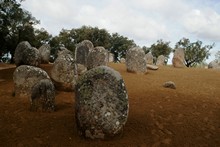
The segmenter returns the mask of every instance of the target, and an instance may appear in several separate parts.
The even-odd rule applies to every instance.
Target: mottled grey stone
[[[51,72],[51,77],[54,82],[56,88],[60,90],[67,91],[74,91],[74,89],[76,81],[76,75],[77,75],[75,67],[75,61],[72,53],[68,50],[64,48],[58,52],[58,56],[53,65]]]
[[[92,42],[88,40],[85,40],[81,42],[82,43],[77,44],[75,52],[75,57],[77,65],[78,64],[85,65],[83,66],[87,67],[87,60],[89,52],[94,48],[93,44]]]
[[[220,62],[218,60],[214,60],[212,61],[208,64],[208,68],[211,69],[220,69]]]
[[[139,47],[134,47],[132,48],[131,48],[127,51],[126,56],[126,64],[127,70],[128,72],[141,73],[145,74],[147,71],[147,66],[145,57],[145,53],[143,49]]]
[[[112,137],[121,133],[125,124],[127,120],[129,110],[129,106],[128,97],[124,82],[120,74],[116,71],[108,67],[104,66],[99,66],[88,71],[78,79],[76,86],[76,90],[75,92],[76,96],[75,109],[77,125],[80,134],[86,137],[93,139],[99,138],[100,139],[105,139],[109,137]]]
[[[107,56],[108,58],[107,54],[108,54],[106,49],[103,47],[99,46],[99,47],[92,48],[94,49],[90,51],[87,59],[87,68],[88,70],[98,66],[107,65]]]
[[[114,62],[114,54],[113,54],[109,52],[108,55],[108,62]]]
[[[148,52],[150,53],[148,53],[145,55],[146,61],[147,64],[152,65],[153,65],[153,58],[154,58],[152,54],[153,53]]]
[[[24,41],[20,42],[17,46],[15,50],[15,53],[14,58],[16,66],[25,65],[39,66],[41,62],[40,57],[39,51],[35,48],[31,47],[31,46],[27,41]]]
[[[46,72],[40,68],[32,66],[24,65],[20,65],[22,66],[17,67],[14,72],[13,76],[14,84],[15,96],[28,96],[28,98],[31,94],[32,87],[38,82],[43,79],[50,79],[50,78]]]
[[[152,70],[158,70],[159,67],[155,65],[153,65],[147,64],[147,69]]]
[[[159,56],[158,56],[156,64],[157,66],[161,66],[165,65],[165,58],[166,60],[165,56],[161,55]]]
[[[184,49],[180,48],[179,48],[175,50],[174,55],[172,61],[173,66],[179,68],[185,67],[185,63],[184,65],[185,60],[185,56]]]
[[[51,112],[55,110],[55,89],[53,84],[51,80],[49,79],[42,79],[33,86],[31,96],[31,105],[30,110],[33,111],[46,111]]]
[[[41,59],[41,63],[45,63],[48,64],[49,62],[51,50],[51,48],[49,44],[45,44],[43,45],[38,49],[40,54]]]
[[[125,63],[126,62],[125,58],[121,58],[120,61],[120,63]]]
[[[167,88],[176,89],[175,83],[171,81],[167,81],[169,82],[165,82],[163,85],[163,87]]]

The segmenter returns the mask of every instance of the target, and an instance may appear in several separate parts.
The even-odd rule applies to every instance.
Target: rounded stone
[[[128,97],[124,82],[120,74],[116,71],[108,67],[104,66],[99,66],[88,71],[77,80],[75,95],[76,93],[76,105],[75,109],[77,125],[80,134],[88,138],[95,139],[105,139],[109,137],[112,137],[118,134],[122,133],[123,128],[126,122],[128,117],[129,107]]]
[[[45,44],[43,45],[38,49],[40,54],[41,59],[41,63],[45,63],[48,64],[49,62],[50,57],[51,49],[49,44]]]
[[[24,65],[20,65],[22,66],[17,67],[14,72],[13,75],[14,85],[15,95],[18,96],[30,96],[31,94],[32,87],[38,82],[43,79],[50,79],[50,78],[46,72],[40,68],[32,66]]]
[[[126,56],[126,63],[127,71],[129,72],[140,73],[144,73],[144,75],[147,71],[147,66],[146,62],[145,53],[143,49],[139,47],[135,47],[131,48],[127,51]]]
[[[158,66],[164,66],[165,64],[166,57],[163,55],[159,55],[161,56],[158,56],[156,64]]]
[[[150,52],[145,55],[146,61],[147,64],[152,65],[153,65],[153,58],[154,58],[151,52]]]
[[[78,44],[77,44],[75,52],[75,55],[76,63],[79,64],[86,66],[87,66],[87,60],[89,52],[94,48],[93,44],[92,42],[88,40],[85,40],[83,41]]]
[[[23,42],[20,42],[17,46],[15,50],[15,53],[14,58],[16,66],[25,65],[39,66],[41,62],[40,57],[39,51],[35,48],[30,46],[29,42],[25,41],[21,41]]]
[[[55,85],[55,86],[58,90],[67,91],[74,91],[76,80],[76,74],[77,74],[75,70],[75,61],[72,54],[69,50],[65,49],[62,49],[62,50],[58,52],[58,56],[53,65],[51,72],[51,78],[53,81]]]
[[[93,48],[93,50],[91,50],[88,56],[87,63],[87,68],[88,70],[98,66],[103,66],[107,65],[108,60],[107,57],[108,57],[107,54],[108,54],[107,50],[103,47],[100,46],[98,47]]]
[[[174,55],[172,61],[173,66],[179,68],[185,67],[185,63],[184,65],[185,60],[185,56],[184,49],[180,48],[179,48],[175,50]]]
[[[55,109],[55,89],[53,84],[51,80],[49,79],[42,79],[33,86],[31,94],[31,105],[30,110],[33,111],[42,111],[53,112]]]

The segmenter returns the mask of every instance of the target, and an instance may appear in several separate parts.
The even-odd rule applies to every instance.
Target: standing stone
[[[88,70],[98,66],[107,65],[107,56],[108,58],[107,54],[108,54],[106,49],[104,47],[98,46],[100,47],[96,47],[92,50],[90,52],[87,59],[87,68]]]
[[[211,69],[220,69],[220,62],[217,60],[213,60],[215,61],[211,61],[208,65],[208,68]]]
[[[55,89],[53,84],[51,80],[49,79],[42,79],[33,86],[31,96],[31,111],[47,111],[51,112],[55,110]]]
[[[122,133],[123,127],[127,121],[129,109],[128,97],[124,82],[120,74],[116,71],[111,68],[104,66],[99,66],[88,71],[78,79],[76,86],[76,108],[75,113],[77,124],[78,129],[80,134],[88,138],[94,139],[98,138],[103,139],[114,136],[120,133]]]
[[[108,53],[108,62],[114,62],[114,54],[113,54],[109,52]]]
[[[173,66],[179,68],[185,67],[185,63],[184,65],[185,60],[185,56],[184,49],[180,48],[175,50],[174,55],[172,61]]]
[[[165,56],[161,55],[157,58],[157,60],[156,65],[159,66],[164,66],[165,64],[165,58],[166,60]]]
[[[48,64],[50,59],[50,57],[51,49],[49,44],[45,44],[43,45],[38,49],[40,54],[41,59],[41,63],[45,63]]]
[[[145,55],[146,61],[147,64],[152,65],[153,65],[153,57],[152,53],[148,52],[150,53],[148,53]]]
[[[87,66],[87,60],[89,52],[94,48],[93,44],[92,42],[88,40],[85,40],[81,42],[82,43],[77,44],[75,52],[75,55],[76,63],[79,64],[86,66]]]
[[[147,71],[147,66],[145,57],[145,53],[143,49],[139,47],[134,47],[132,48],[131,48],[127,51],[126,56],[126,64],[127,70],[128,72],[141,73],[146,73]]]
[[[16,66],[25,65],[39,66],[41,62],[40,57],[39,51],[35,48],[31,47],[31,46],[27,41],[24,41],[20,42],[17,46],[15,50],[15,53],[14,58]]]
[[[125,58],[121,58],[120,61],[120,63],[125,63],[126,62]]]
[[[28,96],[28,98],[31,94],[32,87],[38,82],[43,79],[50,79],[48,75],[45,71],[40,68],[32,66],[24,65],[20,65],[22,66],[17,67],[13,74],[14,85],[15,95],[18,96]]]
[[[58,51],[58,56],[53,65],[51,72],[51,77],[54,82],[56,88],[60,90],[67,91],[74,91],[76,80],[75,65],[75,61],[71,52],[68,50],[64,48],[61,48],[59,52]]]

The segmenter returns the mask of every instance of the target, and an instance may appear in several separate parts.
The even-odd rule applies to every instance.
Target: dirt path
[[[138,146],[142,147],[149,146],[214,146],[220,146],[220,71],[204,69],[194,69],[190,68],[180,69],[175,69],[171,67],[162,67],[157,71],[150,71],[145,75],[138,75],[126,72],[125,65],[121,64],[110,64],[109,66],[120,72],[124,80],[128,91],[130,106],[129,113],[129,117],[122,136],[109,140],[102,141],[96,140],[85,140],[79,136],[76,129],[74,109],[74,93],[57,91],[56,96],[56,112],[52,113],[35,113],[29,111],[29,99],[23,98],[13,97],[13,84],[12,75],[15,68],[0,70],[0,97],[0,127],[0,146],[91,146]],[[177,90],[163,88],[162,84],[167,81],[172,81],[176,83]],[[51,65],[41,66],[49,73]]]

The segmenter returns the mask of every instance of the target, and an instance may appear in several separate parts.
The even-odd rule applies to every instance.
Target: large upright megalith
[[[102,66],[103,64],[103,66],[107,65],[108,59],[107,59],[108,57],[108,53],[106,49],[103,47],[99,46],[94,48],[93,48],[90,52],[87,59],[87,69],[91,69],[98,66]]]
[[[53,65],[51,72],[51,77],[54,82],[56,88],[60,90],[67,91],[74,91],[76,80],[76,75],[77,73],[75,71],[75,61],[72,53],[68,50],[64,48],[61,48],[59,52],[58,51],[58,56]]]
[[[145,55],[146,61],[147,64],[152,65],[153,65],[153,58],[154,58],[151,52],[150,52]]]
[[[31,105],[30,110],[33,111],[42,111],[51,112],[55,110],[55,89],[53,84],[51,80],[49,79],[43,79],[39,81],[32,87],[31,98]]]
[[[185,67],[185,63],[184,65],[185,60],[185,56],[184,49],[180,48],[179,48],[175,50],[172,61],[173,66],[179,68]]]
[[[147,66],[146,62],[145,53],[143,49],[139,47],[134,47],[132,48],[131,48],[127,51],[126,56],[126,64],[127,70],[128,72],[141,73],[146,73],[147,71]]]
[[[29,42],[25,41],[21,41],[23,42],[20,42],[17,46],[15,50],[14,58],[16,66],[24,65],[39,66],[41,62],[39,51],[35,48],[30,45]]]
[[[88,71],[80,77],[77,81],[75,95],[76,93],[76,100],[75,105],[76,105],[75,109],[77,125],[80,134],[86,137],[93,139],[103,139],[114,136],[122,132],[124,126],[126,122],[128,117],[129,107],[128,97],[124,82],[120,74],[116,71],[106,66],[99,66]]]
[[[24,65],[20,65],[22,66],[17,67],[15,71],[14,72],[13,76],[14,84],[15,96],[25,96],[30,97],[32,89],[33,86],[38,82],[43,79],[50,79],[50,78],[46,72],[40,68],[32,66]]]
[[[165,65],[165,61],[166,57],[163,55],[159,55],[161,56],[158,56],[156,64],[158,66],[164,66]]]
[[[86,66],[87,66],[87,60],[89,52],[94,48],[93,44],[92,42],[88,40],[85,40],[83,41],[78,44],[77,44],[75,52],[75,55],[76,63],[79,64]]]
[[[45,44],[43,45],[38,49],[40,54],[41,59],[41,63],[43,63],[48,64],[50,59],[51,48],[49,44]]]

